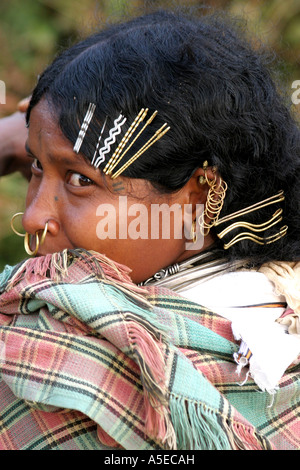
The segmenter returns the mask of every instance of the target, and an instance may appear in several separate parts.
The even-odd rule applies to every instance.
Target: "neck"
[[[215,247],[216,237],[213,236],[209,233],[208,235],[196,241],[196,243],[190,242],[188,245],[189,249],[186,249],[177,259],[174,263],[179,263],[204,252]]]

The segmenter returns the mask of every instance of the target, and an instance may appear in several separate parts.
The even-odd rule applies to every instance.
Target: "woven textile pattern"
[[[0,277],[0,450],[6,450],[123,449],[296,449],[300,448],[299,401],[299,367],[290,368],[282,379],[272,405],[270,395],[259,392],[251,378],[242,386],[238,384],[245,378],[237,376],[233,354],[239,347],[233,337],[229,321],[166,290],[153,287],[141,290],[132,285],[126,271],[96,254],[68,253],[68,268],[64,273],[58,257],[31,260],[15,268],[7,267]]]

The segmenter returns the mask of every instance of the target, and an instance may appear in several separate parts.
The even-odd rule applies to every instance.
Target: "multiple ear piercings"
[[[217,179],[216,171],[217,171],[216,167],[211,168],[214,175],[214,179],[210,181],[207,175],[208,162],[206,160],[203,164],[204,176],[199,176],[199,183],[203,186],[206,182],[209,187],[206,203],[204,210],[199,218],[200,231],[203,236],[207,236],[211,228],[217,224],[223,206],[226,193],[228,187],[225,181],[222,180],[222,178]],[[206,220],[209,219],[209,222]]]
[[[36,256],[40,247],[44,242],[47,234],[48,228],[48,222],[46,223],[43,231],[41,237],[40,237],[39,232],[38,230],[35,234],[35,247],[33,251],[30,246],[31,239],[31,235],[27,233],[23,234],[19,232],[15,229],[14,224],[15,219],[19,216],[23,216],[24,212],[19,212],[21,213],[17,213],[12,217],[11,222],[11,227],[15,234],[21,237],[24,237],[24,246],[26,253],[30,256]]]
[[[273,204],[281,202],[285,199],[283,191],[279,191],[277,194],[257,203],[236,212],[220,218],[220,214],[223,207],[226,194],[228,187],[226,183],[221,177],[217,177],[216,173],[217,169],[212,167],[214,178],[210,180],[207,174],[208,163],[206,160],[203,165],[204,175],[201,175],[198,180],[200,185],[208,184],[209,188],[205,207],[198,219],[200,229],[200,233],[204,236],[208,235],[212,227],[217,227],[222,224]],[[277,233],[266,237],[258,236],[257,233],[266,231],[281,221],[282,221],[283,208],[276,210],[270,219],[260,224],[253,224],[249,222],[241,220],[233,223],[220,232],[217,232],[217,237],[221,239],[230,233],[233,229],[244,228],[248,231],[243,231],[233,237],[232,240],[224,244],[224,249],[228,249],[238,242],[248,239],[258,244],[263,245],[273,243],[286,235],[288,228],[286,225],[282,226]],[[197,241],[196,232],[196,221],[194,221],[191,230],[191,237],[194,243]]]

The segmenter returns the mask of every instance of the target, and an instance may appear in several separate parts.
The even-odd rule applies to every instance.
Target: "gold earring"
[[[204,185],[206,183],[206,179],[205,176],[201,175],[200,174],[198,181],[199,179],[199,184],[202,185]]]
[[[208,162],[206,159],[203,163],[203,165],[204,175],[200,175],[198,179],[200,185],[204,185],[206,183],[210,184],[209,183],[209,181],[207,177],[207,172]]]
[[[196,226],[196,221],[195,219],[192,223],[191,230],[190,235],[191,233],[191,238],[194,244],[195,243],[197,242],[197,234],[196,230],[197,224]]]
[[[38,230],[35,234],[36,239],[35,240],[35,249],[31,251],[30,244],[30,239],[31,235],[27,232],[23,234],[17,231],[14,227],[14,221],[16,217],[21,216],[25,213],[21,212],[17,213],[12,217],[11,222],[11,227],[15,234],[21,237],[25,237],[24,240],[24,246],[26,253],[30,256],[34,256],[36,255],[38,251],[40,246],[44,243],[47,233],[48,229],[48,220],[46,223],[43,232],[41,236],[41,240],[39,237],[39,232]]]
[[[209,185],[209,189],[206,202],[205,207],[202,213],[199,217],[198,220],[200,227],[200,231],[203,236],[207,236],[210,230],[213,226],[217,224],[220,214],[221,210],[222,210],[227,189],[227,184],[221,177],[217,183],[216,168],[217,167],[213,167],[212,170],[214,174],[214,180],[208,180],[207,172],[208,162],[206,161],[203,163],[204,175],[199,177],[199,183],[203,184],[207,183]],[[210,222],[206,222],[206,218],[210,218]]]

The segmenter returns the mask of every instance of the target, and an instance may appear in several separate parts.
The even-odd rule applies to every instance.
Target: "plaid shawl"
[[[259,393],[251,378],[244,386],[239,386],[233,354],[238,351],[239,346],[233,338],[229,321],[164,289],[153,287],[143,290],[132,284],[126,269],[95,253],[76,250],[29,260],[14,268],[7,267],[0,277],[0,450],[48,450],[124,449],[145,450],[172,449],[259,449],[300,449],[300,428],[298,416],[300,410],[299,377],[299,366],[291,367],[281,381],[271,407],[268,393]]]

